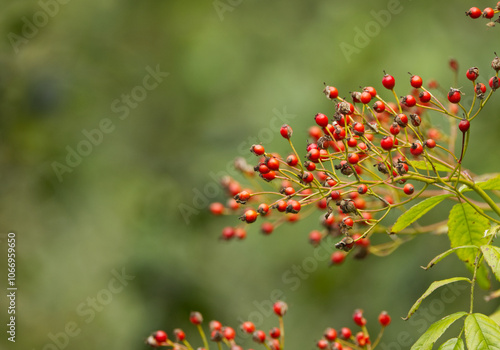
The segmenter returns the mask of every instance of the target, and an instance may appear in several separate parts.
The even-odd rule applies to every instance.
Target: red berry
[[[432,96],[431,95],[430,93],[426,91],[421,91],[419,95],[419,99],[422,103],[426,103],[430,101]]]
[[[243,216],[243,220],[248,223],[252,223],[255,222],[258,216],[258,213],[255,211],[251,209],[250,209],[246,211]]]
[[[366,319],[363,317],[362,310],[358,310],[360,309],[356,310],[355,311],[353,315],[353,320],[357,325],[361,327],[365,325],[366,325]]]
[[[319,349],[324,350],[322,349],[327,349],[329,344],[327,340],[323,339],[320,340],[316,343],[318,344],[316,344]]]
[[[265,163],[269,169],[274,170],[278,170],[280,165],[280,163],[278,159],[274,157],[271,157],[267,159]]]
[[[268,235],[272,233],[274,229],[274,227],[272,223],[268,222],[263,222],[261,226],[261,230],[263,234]]]
[[[385,111],[385,105],[384,103],[380,101],[376,101],[372,107],[376,112],[381,113]]]
[[[282,301],[278,301],[274,303],[273,308],[275,314],[281,317],[285,315],[287,311],[288,307],[286,303]]]
[[[358,122],[355,122],[352,127],[353,129],[354,134],[360,136],[364,134],[365,128],[363,124]]]
[[[382,83],[385,88],[391,90],[393,89],[395,85],[395,81],[394,77],[388,74],[385,74],[382,80]]]
[[[466,13],[467,16],[469,16],[474,19],[478,18],[482,15],[482,11],[479,8],[475,7],[471,7]]]
[[[333,253],[332,252],[331,259],[332,264],[338,265],[342,263],[344,261],[345,257],[345,253],[340,251],[337,251]]]
[[[466,75],[467,78],[472,81],[475,81],[479,75],[477,67],[472,67],[467,70]]]
[[[236,201],[242,204],[246,203],[250,197],[250,193],[247,191],[241,191],[241,192],[235,195],[234,198]]]
[[[359,155],[356,153],[351,153],[349,154],[348,155],[348,159],[349,163],[353,164],[357,164],[359,161]]]
[[[241,328],[244,332],[249,333],[253,333],[255,331],[255,327],[254,323],[250,322],[251,321],[247,321],[243,323],[242,322]]]
[[[415,142],[414,144],[413,142],[410,148],[410,151],[412,155],[416,156],[420,155],[423,151],[423,147],[421,143],[419,142]]]
[[[233,328],[226,326],[223,330],[223,336],[228,340],[233,340],[235,338],[236,334],[235,330]]]
[[[380,324],[384,327],[389,325],[391,321],[391,318],[386,311],[382,311],[378,319]]]
[[[314,230],[309,233],[309,242],[314,246],[318,245],[321,242],[322,236],[321,232],[317,231],[318,230]]]
[[[374,87],[370,86],[363,88],[363,91],[366,91],[370,93],[372,97],[376,97],[377,93],[376,89]]]
[[[350,338],[352,335],[352,333],[350,329],[346,327],[343,327],[340,332],[340,337],[346,340]]]
[[[414,186],[412,184],[408,183],[404,186],[403,190],[405,194],[409,195],[413,194],[414,190]]]
[[[313,181],[314,179],[314,177],[312,173],[308,172],[304,172],[302,176],[302,181],[305,183],[309,183]]]
[[[412,75],[410,81],[411,86],[417,89],[421,87],[423,83],[423,81],[421,77],[416,75]]]
[[[265,332],[261,330],[258,330],[253,333],[253,337],[252,337],[255,342],[260,343],[264,343],[266,336]]]
[[[314,125],[309,128],[309,135],[315,139],[317,140],[318,139],[322,136],[322,133],[321,128],[315,125]]]
[[[367,340],[368,340],[364,333],[360,331],[356,335],[356,341],[359,346],[363,347],[367,344]]]
[[[177,341],[181,341],[185,340],[186,336],[184,331],[182,329],[176,328],[173,332],[176,337]]]
[[[339,191],[332,191],[330,195],[333,200],[337,200],[340,199],[341,195]]]
[[[289,155],[286,160],[286,163],[290,166],[294,166],[298,164],[298,158],[294,155]]]
[[[399,125],[402,127],[406,127],[408,123],[408,116],[407,118],[406,114],[401,113],[397,115],[396,116],[394,120]]]
[[[392,135],[398,135],[401,129],[397,122],[394,122],[391,126],[389,130]]]
[[[347,226],[352,227],[354,224],[354,222],[352,218],[350,217],[346,217],[341,221]]]
[[[500,87],[500,83],[498,77],[494,76],[490,78],[489,83],[490,88],[494,91]]]
[[[416,100],[414,96],[410,95],[405,95],[402,100],[402,104],[406,105],[408,107],[412,107],[416,105]]]
[[[285,124],[281,127],[280,132],[281,136],[286,139],[290,139],[293,133],[293,131],[291,127],[289,125]]]
[[[382,149],[386,150],[387,151],[391,150],[394,144],[393,138],[388,136],[384,136],[381,141],[381,145]]]
[[[329,341],[335,341],[335,340],[337,337],[337,331],[333,328],[327,328],[324,332],[324,337]]]
[[[222,330],[222,325],[219,321],[213,320],[211,322],[210,320],[209,326],[210,330],[214,331],[215,330]]]
[[[279,328],[275,327],[273,327],[269,332],[270,337],[274,339],[276,339],[280,337],[281,333]]]
[[[241,240],[246,238],[246,233],[245,229],[241,228],[236,228],[235,231],[235,237]]]
[[[306,156],[309,160],[313,162],[317,162],[319,160],[320,156],[320,150],[316,149],[311,149],[307,154]]]
[[[263,155],[265,152],[265,148],[261,145],[253,145],[250,150],[256,155]]]
[[[459,122],[458,126],[461,132],[462,131],[464,133],[468,131],[470,127],[470,122],[468,120],[464,119],[463,119]]]
[[[356,147],[357,143],[357,139],[353,138],[355,137],[350,137],[347,141],[348,146],[351,147]]]
[[[223,227],[222,234],[221,238],[224,240],[229,240],[234,237],[235,233],[235,229],[232,227],[228,226],[224,228]]]
[[[372,97],[372,95],[367,91],[363,91],[361,94],[360,99],[361,103],[366,104],[367,104],[371,101]]]
[[[286,212],[289,213],[293,213],[295,214],[299,212],[301,208],[301,203],[295,200],[289,200],[287,203],[287,207]]]
[[[319,114],[316,114],[315,119],[316,123],[321,127],[323,127],[327,126],[329,122],[329,118],[325,115],[321,113],[317,113]]]
[[[222,215],[224,211],[224,206],[223,204],[218,202],[215,202],[210,204],[210,211],[211,211],[213,215]]]
[[[425,142],[425,146],[432,149],[432,148],[436,147],[436,141],[432,139],[427,139]]]
[[[368,190],[368,189],[367,185],[363,184],[362,184],[358,186],[357,191],[360,194],[365,194]]]
[[[410,118],[413,126],[417,127],[421,125],[421,117],[417,114],[410,114]]]
[[[264,174],[260,174],[261,177],[267,181],[271,181],[276,178],[276,173],[273,171],[269,171],[268,173]]]
[[[326,86],[324,90],[323,91],[327,97],[327,98],[332,99],[334,99],[338,97],[338,92],[337,88],[330,86]]]
[[[451,88],[447,96],[449,101],[450,102],[455,104],[460,102],[461,98],[461,94],[460,90]]]
[[[155,332],[154,336],[155,340],[159,343],[163,343],[167,341],[168,338],[166,332],[162,331],[163,330],[159,330]]]
[[[486,86],[482,83],[477,83],[475,87],[475,91],[476,95],[484,94],[486,91]]]
[[[264,216],[269,212],[269,206],[267,204],[263,203],[261,204],[260,204],[257,210],[257,212]]]
[[[190,313],[190,322],[195,325],[199,325],[203,322],[203,318],[201,314],[201,313],[194,311]]]
[[[494,18],[492,17],[496,14],[495,13],[493,9],[489,7],[488,7],[486,8],[485,8],[482,14],[483,17],[489,19]]]

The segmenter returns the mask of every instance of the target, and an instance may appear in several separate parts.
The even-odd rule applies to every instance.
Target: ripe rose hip
[[[255,222],[258,216],[258,213],[255,211],[251,209],[250,209],[246,211],[243,216],[244,221],[248,223],[252,223]]]
[[[384,327],[388,326],[390,324],[391,320],[391,318],[386,311],[382,311],[378,319],[380,324]]]
[[[385,88],[391,90],[393,89],[395,85],[395,81],[394,77],[388,74],[385,74],[382,80],[382,83]]]
[[[421,77],[416,75],[412,75],[410,81],[411,86],[417,89],[421,87],[423,83],[423,81]]]
[[[224,228],[223,227],[222,234],[221,238],[224,240],[229,240],[234,237],[235,233],[235,229],[232,227],[228,226]]]
[[[289,155],[286,160],[286,163],[290,166],[296,166],[298,164],[298,160],[296,156],[294,155]]]
[[[282,301],[278,301],[274,303],[273,308],[275,314],[281,317],[285,315],[287,311],[288,307],[286,303]]]
[[[337,337],[337,331],[333,328],[327,328],[324,332],[323,334],[325,338],[329,341],[335,341]]]
[[[449,101],[450,102],[455,104],[460,102],[461,98],[461,94],[460,90],[451,88],[447,96]]]
[[[368,190],[368,188],[366,184],[362,184],[358,186],[357,191],[360,194],[365,194]]]
[[[266,334],[265,332],[261,330],[258,330],[253,333],[253,337],[252,337],[255,342],[260,343],[264,343],[264,342],[266,338]]]
[[[280,132],[281,136],[286,139],[290,139],[293,133],[293,131],[291,127],[289,125],[285,124],[281,127]]]
[[[319,125],[317,126],[323,127],[327,126],[329,122],[329,118],[325,115],[321,113],[317,113],[315,117],[315,122]]]
[[[329,345],[328,341],[324,339],[322,339],[317,342],[317,346],[318,348],[324,350],[322,349],[327,349]]]
[[[235,330],[232,328],[227,326],[223,328],[223,336],[228,340],[233,340],[235,338],[236,334]]]
[[[489,84],[490,88],[494,91],[500,87],[500,83],[498,77],[494,76],[489,79]]]
[[[402,100],[402,104],[406,105],[408,107],[412,107],[416,105],[416,100],[414,96],[410,95],[405,95]]]
[[[464,133],[468,131],[470,127],[470,122],[468,120],[464,119],[460,121],[458,126],[461,132],[462,131]]]
[[[421,91],[419,95],[419,99],[422,103],[426,103],[430,101],[431,99],[431,95],[430,93],[426,91]]]
[[[366,320],[363,316],[362,310],[358,310],[360,309],[356,310],[355,311],[353,315],[353,320],[357,325],[361,327],[365,325],[366,325]]]
[[[432,149],[433,148],[437,145],[436,144],[435,140],[431,139],[427,139],[425,142],[425,146]]]
[[[339,265],[340,264],[344,261],[345,257],[345,253],[344,253],[340,251],[336,251],[332,253],[331,258],[331,263],[335,265]]]
[[[413,194],[414,190],[414,186],[413,185],[408,183],[408,184],[405,185],[403,189],[405,194],[409,195]]]
[[[225,209],[223,204],[218,202],[215,202],[210,204],[210,211],[211,211],[213,215],[222,215]]]
[[[349,154],[348,155],[348,159],[349,163],[353,164],[357,164],[359,161],[359,155],[356,153],[351,153]]]
[[[418,141],[414,143],[413,142],[410,148],[410,151],[412,155],[417,156],[423,153],[423,148],[422,144]]]
[[[366,104],[367,104],[371,101],[372,97],[372,96],[369,92],[365,91],[361,93],[360,99],[361,103]]]
[[[181,341],[185,340],[186,336],[184,331],[182,329],[178,328],[175,328],[173,332],[176,337],[177,341]]]
[[[380,101],[376,101],[372,107],[377,113],[381,113],[385,111],[385,105],[384,103]]]
[[[488,7],[484,9],[482,15],[483,17],[489,19],[493,18],[493,17],[495,13],[493,9],[489,7]]]
[[[474,19],[478,18],[482,15],[482,11],[479,8],[475,7],[471,7],[466,13],[466,15]]]
[[[340,333],[340,337],[346,340],[350,338],[351,338],[352,334],[351,330],[349,328],[345,327],[342,327]]]
[[[391,150],[394,144],[393,138],[388,136],[384,136],[381,141],[381,146],[384,150],[388,151]]]
[[[242,323],[241,328],[244,332],[252,334],[255,330],[255,326],[254,323],[250,322],[251,321],[247,321]]]
[[[256,155],[263,155],[265,152],[265,148],[261,145],[253,145],[250,150]]]
[[[203,318],[200,312],[192,311],[189,318],[191,323],[195,325],[199,325],[203,322]]]
[[[268,235],[272,233],[274,229],[274,225],[272,223],[268,222],[263,222],[261,226],[261,232],[266,235]]]
[[[275,327],[273,327],[269,332],[270,337],[274,339],[276,339],[280,337],[281,333],[279,328]]]
[[[475,81],[479,75],[478,68],[476,67],[472,67],[467,70],[466,75],[467,78],[472,81]]]
[[[330,86],[326,86],[324,90],[322,91],[325,93],[326,97],[332,100],[338,97],[338,92],[337,88]]]
[[[163,343],[167,341],[168,338],[166,332],[162,331],[163,330],[159,330],[155,332],[154,336],[155,340],[159,343]]]
[[[482,83],[477,83],[475,87],[475,91],[476,95],[484,94],[486,91],[486,86]]]

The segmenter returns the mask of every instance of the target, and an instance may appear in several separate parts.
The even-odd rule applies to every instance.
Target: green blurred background
[[[201,310],[207,321],[214,318],[233,326],[269,303],[270,293],[277,288],[289,304],[287,344],[291,348],[312,348],[326,326],[352,325],[352,310],[362,307],[375,332],[378,328],[376,317],[383,308],[393,316],[393,326],[387,330],[386,349],[410,348],[390,343],[405,331],[415,340],[422,327],[467,303],[468,291],[459,294],[456,305],[436,298],[429,316],[412,325],[399,320],[432,280],[468,273],[453,257],[427,273],[419,268],[449,244],[445,236],[422,237],[387,258],[370,257],[363,261],[348,261],[339,269],[320,263],[295,290],[282,276],[313,254],[313,248],[306,243],[308,231],[319,226],[315,216],[263,238],[253,226],[246,241],[226,244],[217,239],[223,226],[234,224],[236,217],[215,219],[207,213],[206,204],[186,222],[178,205],[194,206],[197,191],[203,192],[237,155],[252,159],[237,146],[266,138],[266,148],[287,153],[286,142],[265,132],[277,110],[295,116],[291,122],[298,140],[304,140],[316,112],[332,114],[332,105],[321,93],[323,82],[337,86],[344,97],[361,86],[372,85],[379,89],[383,69],[396,77],[400,95],[406,92],[409,71],[428,80],[435,77],[447,90],[453,83],[447,61],[454,56],[462,67],[459,87],[466,86],[465,69],[478,65],[483,83],[492,72],[489,65],[498,46],[499,28],[486,28],[484,20],[471,21],[463,15],[470,6],[494,6],[492,1],[308,1],[153,1],[71,0],[63,4],[50,0],[4,2],[1,25],[0,80],[1,233],[17,232],[17,343],[8,343],[2,330],[1,348],[46,350],[59,348],[145,349],[144,338],[155,329],[184,327],[194,345],[201,345],[187,318],[191,310]],[[473,126],[471,152],[464,165],[478,173],[498,171],[497,138],[500,127],[499,102],[494,100]],[[53,162],[65,163],[69,147],[75,150],[85,137],[83,133],[97,128],[106,119],[114,128],[59,180]],[[111,105],[143,84],[149,68],[170,73],[123,118]],[[399,9],[354,55],[345,56],[340,43],[355,45],[356,27],[364,32],[366,24],[376,19],[371,11],[387,11],[388,7]],[[114,270],[134,276],[120,292],[108,293]],[[77,325],[79,334],[66,340],[62,333],[68,324]],[[90,313],[89,299],[98,297],[106,301]],[[6,298],[0,298],[1,321],[6,320]],[[479,304],[478,310],[488,313],[495,309],[495,304]],[[276,325],[276,318],[264,317],[263,329]],[[443,217],[444,212],[429,214],[429,222]],[[3,238],[1,257],[5,262],[6,245]],[[7,275],[2,268],[2,287]],[[223,200],[222,193],[211,200]]]

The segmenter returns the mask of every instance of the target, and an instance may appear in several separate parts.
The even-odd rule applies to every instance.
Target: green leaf
[[[477,313],[468,315],[465,321],[465,338],[468,349],[481,350],[500,350],[500,326],[491,319],[485,315]]]
[[[484,190],[500,190],[500,175],[497,174],[497,176],[486,181],[480,182],[476,182],[476,186]]]
[[[417,169],[424,170],[433,170],[432,166],[428,162],[422,161],[418,161],[414,160],[409,163]],[[436,171],[440,171],[449,172],[453,171],[453,168],[449,167],[446,166],[439,163],[433,163],[436,170]]]
[[[450,339],[440,346],[438,350],[465,350],[463,340],[460,338],[453,338],[451,339]]]
[[[434,344],[439,338],[454,322],[462,317],[467,314],[464,312],[456,312],[458,313],[451,314],[432,324],[427,330],[417,341],[411,348],[411,350],[431,350]],[[452,347],[448,349],[453,349]]]
[[[446,194],[428,198],[418,203],[405,212],[398,218],[396,222],[392,228],[392,233],[396,233],[402,230],[412,223],[417,220],[433,208],[438,204],[445,199],[454,196],[451,194]]]
[[[493,321],[499,325],[500,325],[500,308],[498,309],[494,312],[494,313],[489,316],[489,318],[493,320]]]
[[[492,270],[497,280],[500,280],[500,248],[493,246],[489,245],[485,245],[481,247],[481,249],[484,255],[485,260]]]
[[[448,236],[450,240],[452,248],[469,245],[479,246],[487,244],[488,238],[484,236],[484,232],[490,228],[489,220],[478,213],[472,206],[467,203],[459,203],[453,206],[450,212],[448,224]],[[474,249],[461,249],[456,251],[457,256],[466,263],[466,266],[472,271],[474,267],[474,263],[477,251]],[[490,287],[490,282],[487,277],[487,268],[483,265],[478,268],[477,281],[482,288],[487,289]]]
[[[467,278],[463,277],[453,277],[455,278],[445,279],[447,280],[434,281],[428,288],[425,292],[413,305],[408,313],[407,317],[403,318],[405,320],[409,319],[418,309],[423,300],[428,296],[435,290],[438,288],[451,283],[459,281],[466,281],[470,283],[471,283],[471,280]]]
[[[421,267],[425,270],[427,270],[442,260],[449,255],[456,251],[456,250],[469,248],[478,249],[479,249],[479,247],[471,245],[466,245],[468,246],[463,246],[450,249],[440,254],[431,260],[427,266],[425,267]]]

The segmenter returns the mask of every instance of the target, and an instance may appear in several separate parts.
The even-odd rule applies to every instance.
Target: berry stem
[[[384,326],[383,326],[380,331],[376,339],[373,343],[372,348],[374,350],[376,348],[380,341],[383,335],[384,331],[386,327]]]
[[[207,339],[204,331],[201,325],[199,324],[197,324],[197,328],[199,332],[203,342],[204,346],[206,350],[209,350],[209,347]]]
[[[298,160],[298,163],[301,169],[301,173],[304,173],[304,170],[301,159],[298,154],[293,145],[293,144],[290,137],[289,139],[288,137],[288,141],[294,153]]]
[[[185,339],[184,338],[183,343],[187,348],[187,349],[192,350],[193,350],[193,348],[189,342]]]
[[[284,325],[283,316],[279,316],[279,320],[280,336],[280,350],[284,350],[284,342],[285,330]]]

